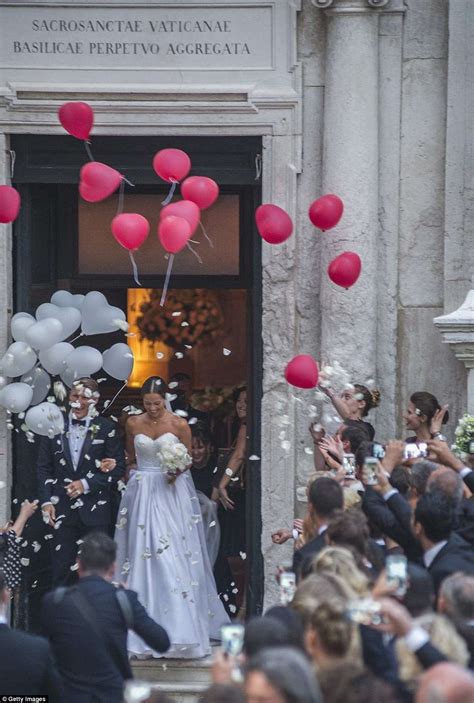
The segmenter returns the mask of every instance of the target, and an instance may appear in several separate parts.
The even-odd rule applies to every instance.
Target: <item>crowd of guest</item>
[[[211,686],[202,693],[201,703],[474,703],[474,686],[474,454],[455,455],[442,431],[448,413],[429,392],[413,393],[406,412],[407,440],[391,439],[381,444],[366,417],[379,403],[379,394],[357,385],[340,396],[325,390],[343,422],[332,436],[319,424],[309,427],[314,449],[314,474],[308,482],[306,515],[292,525],[273,525],[274,546],[294,543],[292,566],[282,567],[274,577],[281,585],[281,603],[244,622],[233,634],[232,647],[225,638],[213,657]],[[127,654],[127,631],[134,630],[154,651],[166,653],[170,640],[166,622],[155,623],[132,591],[112,585],[117,547],[109,535],[94,530],[84,537],[77,560],[78,583],[72,588],[57,589],[45,597],[42,611],[43,639],[7,627],[10,592],[16,586],[15,555],[25,522],[38,506],[25,502],[18,520],[3,533],[3,569],[0,575],[0,681],[9,689],[2,693],[49,694],[49,701],[108,702],[127,700],[167,703],[166,696],[143,684],[141,697],[129,682],[133,674]],[[236,393],[238,424],[234,442],[216,479],[216,454],[203,417],[193,425],[193,478],[197,489],[210,500],[220,500],[221,511],[238,517],[238,500],[244,501],[244,473],[247,439],[244,388]],[[220,522],[226,551],[242,549],[242,515],[238,526]]]

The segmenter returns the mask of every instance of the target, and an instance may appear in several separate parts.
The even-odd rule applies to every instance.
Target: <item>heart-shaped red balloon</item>
[[[257,208],[255,215],[256,222],[259,233],[264,240],[271,244],[279,244],[285,241],[291,236],[293,229],[293,224],[291,219],[285,210],[273,204],[263,204]]]
[[[184,218],[189,223],[191,230],[191,235],[194,233],[199,223],[200,217],[200,211],[198,206],[193,202],[189,200],[183,200],[171,203],[160,210],[160,221],[166,217],[173,216]]]
[[[4,185],[0,185],[0,223],[12,223],[17,217],[19,212],[21,201],[20,195],[16,189],[10,186]]]
[[[344,208],[343,201],[337,195],[329,194],[321,197],[313,202],[310,206],[308,214],[311,221],[314,226],[324,231],[332,228],[338,224],[342,216]]]
[[[331,281],[340,286],[347,289],[351,287],[358,279],[360,275],[362,266],[360,257],[355,252],[344,252],[331,261],[328,267],[328,274]]]
[[[82,198],[89,202],[98,202],[103,200],[110,196],[119,186],[123,177],[118,171],[103,163],[93,161],[84,165],[80,171],[80,178],[79,191]]]
[[[159,177],[168,182],[180,182],[186,177],[190,170],[191,166],[191,161],[188,155],[183,150],[170,148],[161,150],[154,155],[153,162],[153,168]]]
[[[187,220],[181,217],[171,215],[164,218],[158,223],[158,233],[159,239],[164,249],[168,252],[174,254],[178,253],[185,247],[191,236],[191,229]]]
[[[207,177],[197,176],[191,176],[184,181],[181,186],[181,193],[184,198],[193,202],[202,210],[210,207],[217,199],[219,195],[219,185],[212,179]]]
[[[306,389],[314,388],[317,385],[319,376],[319,371],[317,363],[312,356],[303,354],[294,357],[287,365],[285,371],[285,378],[288,383],[296,387]]]
[[[136,213],[122,213],[113,218],[111,225],[111,229],[114,237],[124,248],[130,251],[134,251],[138,249],[148,237],[150,226],[148,220],[140,214]]]
[[[68,133],[77,138],[83,140],[87,140],[93,127],[94,117],[93,109],[86,102],[66,102],[58,109],[58,116],[61,124]]]

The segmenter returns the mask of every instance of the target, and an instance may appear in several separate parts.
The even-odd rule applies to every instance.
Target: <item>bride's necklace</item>
[[[155,425],[159,423],[163,418],[161,417],[157,419],[156,420],[150,417],[148,413],[146,413],[148,421]]]

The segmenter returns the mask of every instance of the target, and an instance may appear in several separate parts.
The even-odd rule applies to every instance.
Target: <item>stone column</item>
[[[314,5],[324,10],[327,20],[327,36],[324,111],[323,194],[334,193],[342,198],[345,208],[343,217],[337,228],[322,234],[321,299],[321,358],[325,360],[338,360],[360,383],[376,374],[376,318],[378,205],[378,27],[380,8],[387,4],[389,0],[313,0]],[[358,282],[348,291],[339,288],[330,281],[326,272],[328,263],[336,256],[346,250],[357,252],[362,260],[362,272]]]

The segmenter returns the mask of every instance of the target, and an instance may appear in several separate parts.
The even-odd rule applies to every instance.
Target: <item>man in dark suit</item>
[[[414,515],[414,533],[421,543],[423,550],[423,559],[425,566],[431,574],[437,594],[444,578],[453,573],[458,571],[468,574],[474,575],[474,554],[471,545],[453,531],[455,516],[454,507],[451,500],[439,492],[425,493],[418,501]]]
[[[77,541],[83,538],[92,529],[109,532],[112,518],[111,491],[125,472],[125,458],[123,445],[113,424],[108,420],[99,416],[95,408],[100,396],[96,380],[85,378],[74,382],[69,395],[70,413],[65,417],[66,429],[65,434],[55,438],[44,437],[40,445],[37,468],[39,496],[45,521],[53,528],[52,553],[53,583],[58,585],[66,581],[75,562],[77,551]]]
[[[166,631],[149,616],[133,591],[115,587],[111,582],[115,572],[116,544],[106,533],[92,532],[84,538],[78,558],[79,583],[68,589],[62,588],[45,595],[41,617],[43,629],[51,643],[65,687],[68,692],[67,703],[115,703],[122,701],[124,681],[133,677],[127,654],[127,629],[133,629],[154,651],[165,652],[169,647],[170,642]]]
[[[7,586],[4,573],[0,570],[0,691],[3,696],[49,696],[50,703],[60,703],[65,700],[61,680],[55,664],[49,644],[45,639],[12,629],[8,626],[5,614],[10,598],[10,592]]]
[[[293,560],[293,571],[299,579],[302,569],[304,563],[311,560],[314,556],[326,546],[325,533],[327,529],[329,521],[335,511],[343,508],[343,492],[341,487],[332,477],[321,477],[312,482],[309,489],[308,498],[308,503],[309,513],[315,525],[315,537],[301,548],[294,553]]]

